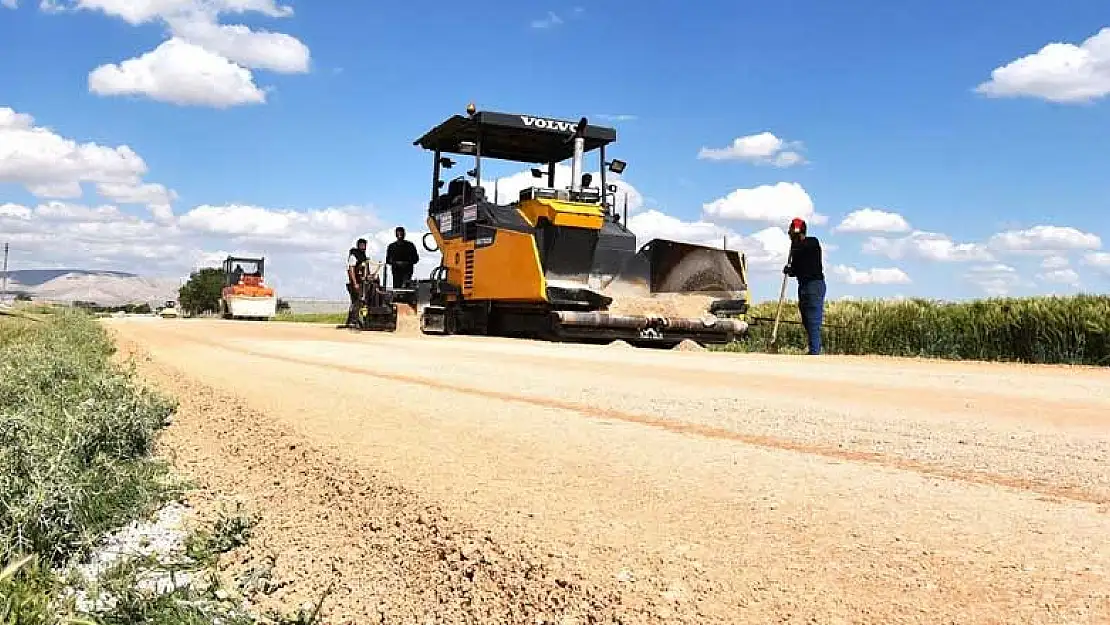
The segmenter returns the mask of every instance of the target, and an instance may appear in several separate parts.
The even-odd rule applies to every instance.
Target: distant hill
[[[112,271],[103,271],[72,269],[27,269],[25,270],[14,270],[7,272],[9,282],[15,282],[25,287],[34,287],[67,274],[78,275],[107,276],[113,276],[130,278],[138,276],[136,274]],[[1,278],[4,272],[0,271]]]
[[[161,306],[167,301],[178,299],[179,280],[172,278],[149,278],[126,272],[62,269],[10,270],[8,278],[8,295],[26,294],[35,299],[62,303],[87,302],[106,307],[147,304],[153,307]]]

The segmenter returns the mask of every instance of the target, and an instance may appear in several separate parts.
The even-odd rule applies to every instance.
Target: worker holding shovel
[[[798,283],[799,312],[807,335],[809,355],[819,355],[821,351],[821,335],[826,287],[823,271],[822,251],[819,240],[806,234],[806,222],[800,218],[796,218],[791,221],[788,232],[792,242],[788,264],[782,269],[786,276],[794,277]]]

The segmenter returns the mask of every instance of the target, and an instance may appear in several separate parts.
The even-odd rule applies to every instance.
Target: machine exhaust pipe
[[[571,183],[571,190],[577,192],[581,190],[581,175],[583,167],[584,139],[584,134],[588,124],[587,118],[582,117],[576,127],[573,141],[574,149],[572,162]]]

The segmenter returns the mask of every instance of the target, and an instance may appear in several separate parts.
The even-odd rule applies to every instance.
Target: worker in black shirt
[[[826,287],[823,271],[822,250],[818,239],[806,235],[806,222],[798,217],[791,221],[789,228],[789,235],[792,240],[790,261],[783,271],[788,276],[796,278],[798,282],[799,309],[804,327],[807,334],[809,355],[817,355],[821,353],[821,335]]]
[[[390,267],[393,278],[393,288],[402,288],[412,278],[414,267],[419,261],[419,255],[415,245],[411,241],[405,240],[405,229],[399,226],[395,230],[396,240],[387,246],[385,263]]]

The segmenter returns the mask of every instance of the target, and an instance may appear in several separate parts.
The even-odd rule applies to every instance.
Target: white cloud
[[[1023,283],[1019,273],[1014,267],[999,263],[972,267],[965,274],[965,279],[976,285],[986,294],[993,297],[1004,296],[1010,293],[1013,288]]]
[[[895,260],[911,258],[937,262],[953,262],[986,261],[992,260],[993,256],[981,245],[974,243],[957,243],[944,234],[921,231],[915,231],[906,236],[897,238],[871,237],[863,244],[863,253],[883,256]]]
[[[289,73],[309,72],[310,52],[307,46],[291,35],[251,29],[244,25],[218,23],[221,14],[260,13],[269,17],[280,18],[292,15],[292,8],[267,0],[42,0],[42,10],[61,12],[82,10],[95,11],[119,18],[132,25],[160,22],[167,27],[169,38],[153,50],[119,63],[104,64],[89,72],[88,83],[90,92],[104,96],[143,96],[157,101],[189,106],[226,107],[266,103],[266,90],[257,85],[250,69]]]
[[[1080,281],[1078,273],[1072,269],[1058,269],[1038,274],[1038,278],[1046,282],[1065,284],[1071,286],[1078,286]]]
[[[116,206],[106,205],[95,207],[89,207],[82,205],[52,201],[38,206],[33,211],[34,216],[54,221],[87,223],[110,222],[123,221],[123,215]]]
[[[184,250],[173,230],[123,213],[113,206],[89,207],[85,205],[50,202],[25,211],[13,219],[0,212],[0,229],[8,233],[6,237],[11,242],[15,269],[21,264],[37,267],[53,263],[93,268],[90,264],[119,261],[120,265],[104,268],[141,267],[150,259],[164,255],[161,260],[170,261]]]
[[[910,225],[904,217],[897,213],[871,208],[862,208],[848,214],[832,231],[843,233],[898,233],[910,231]]]
[[[1106,252],[1089,252],[1083,256],[1082,264],[1110,273],[1110,253]]]
[[[167,222],[173,219],[173,203],[178,198],[177,193],[160,184],[154,183],[134,184],[102,183],[97,185],[97,192],[101,197],[120,204],[141,204],[146,206],[157,221]]]
[[[1041,48],[1038,52],[1019,58],[993,70],[990,80],[976,86],[976,92],[991,97],[1033,97],[1060,103],[1072,103],[1089,102],[1110,94],[1110,27],[1102,29],[1079,45],[1067,43],[1051,43]]]
[[[141,95],[157,101],[177,104],[220,108],[248,104],[260,104],[266,101],[265,93],[255,85],[250,71],[209,50],[174,37],[150,52],[118,64],[107,64],[94,69],[89,76],[89,90],[101,96]]]
[[[371,210],[361,207],[339,207],[308,211],[281,210],[247,205],[206,205],[198,206],[181,215],[177,223],[183,231],[220,237],[239,244],[255,244],[312,250],[346,249],[353,241],[356,234],[384,228],[385,224]]]
[[[784,228],[792,218],[799,217],[805,219],[812,225],[823,225],[829,220],[826,216],[816,213],[812,200],[801,184],[780,182],[773,185],[764,185],[747,189],[736,189],[724,197],[703,205],[703,214],[706,218],[717,221],[740,221],[779,224]]]
[[[173,197],[173,193],[161,185],[141,183],[148,166],[141,157],[126,145],[111,147],[90,142],[82,143],[61,136],[46,127],[36,126],[33,116],[17,112],[10,108],[0,107],[0,182],[20,184],[38,197],[61,199],[76,199],[83,195],[81,183],[95,183],[100,188],[115,191],[126,189],[145,189],[148,193],[156,188],[160,190],[162,199]]]
[[[247,68],[267,70],[284,73],[304,73],[309,70],[310,54],[308,47],[296,38],[286,34],[252,30],[242,25],[221,25],[207,19],[183,18],[173,18],[169,20],[173,34],[177,37]]]
[[[783,229],[776,227],[770,227],[759,230],[748,237],[741,238],[737,245],[729,244],[730,249],[738,249],[746,254],[749,263],[756,269],[773,269],[777,271],[786,263],[788,257],[791,244],[789,237]],[[824,246],[822,250],[823,262],[827,252],[831,250],[833,246]]]
[[[18,9],[18,0],[0,0],[0,7],[3,7],[11,9]]]
[[[206,268],[218,268],[222,267],[224,261],[228,256],[237,255],[223,249],[211,251],[199,251],[190,255],[191,263],[190,271],[198,270]]]
[[[532,20],[530,24],[533,29],[546,29],[561,25],[565,22],[564,18],[552,11],[548,11],[547,15],[542,18]],[[574,7],[571,12],[571,17],[579,17],[584,11],[583,7]]]
[[[6,218],[26,220],[31,218],[32,212],[29,208],[12,203],[0,204],[0,218]]]
[[[726,148],[714,148],[702,147],[698,154],[698,159],[719,161],[726,160],[737,160],[760,164],[769,164],[781,167],[787,167],[804,163],[805,159],[799,152],[802,146],[801,142],[788,142],[769,132],[765,131],[760,133],[737,138]]]
[[[553,12],[549,11],[547,15],[544,18],[536,19],[531,22],[531,27],[538,29],[544,29],[559,25],[563,23],[563,19]]]
[[[1011,230],[993,235],[984,243],[956,243],[949,236],[938,233],[915,231],[906,236],[896,238],[882,237],[870,237],[861,248],[864,253],[895,259],[913,258],[936,262],[994,261],[998,255],[1045,255],[1041,267],[1050,272],[1058,272],[1067,269],[1069,263],[1064,253],[1079,250],[1094,250],[1102,247],[1099,236],[1068,227],[1042,225],[1023,230]],[[995,264],[986,267],[993,267],[996,273],[1006,266]],[[1062,280],[1063,273],[1052,273],[1053,277]],[[972,275],[979,275],[984,269],[980,268]],[[991,284],[997,285],[997,278]]]
[[[634,121],[638,119],[638,116],[630,114],[600,114],[595,117],[603,121],[610,122],[621,122]]]
[[[154,21],[178,16],[205,15],[215,16],[221,13],[240,13],[255,12],[274,18],[287,17],[293,15],[293,9],[288,6],[280,6],[273,0],[47,0],[42,3],[46,9],[55,11],[70,10],[98,11],[107,15],[120,18],[132,25],[139,25]]]
[[[1058,255],[1052,255],[1044,258],[1041,264],[1041,268],[1049,270],[1055,270],[1067,268],[1069,265],[1069,261],[1067,257]]]
[[[178,198],[177,193],[158,183],[121,183],[109,182],[96,184],[97,193],[102,197],[120,204],[141,204],[153,207],[169,206]]]
[[[874,284],[878,285],[901,284],[911,284],[911,278],[902,270],[898,268],[873,268],[865,270],[859,270],[853,267],[842,265],[835,265],[832,269],[834,274],[840,277],[849,284],[856,285],[863,285]]]
[[[1093,250],[1101,247],[1101,239],[1096,235],[1080,231],[1076,228],[1045,225],[1039,225],[1028,229],[1007,231],[992,236],[986,244],[993,250],[1012,253],[1040,253],[1079,250]]]

